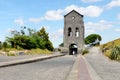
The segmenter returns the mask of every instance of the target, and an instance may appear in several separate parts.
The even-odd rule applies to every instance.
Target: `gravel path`
[[[104,56],[100,51],[98,47],[95,47],[90,49],[90,53],[86,55],[85,56],[85,57],[90,64],[96,72],[102,79],[103,80],[120,80],[120,62],[114,61],[111,60]]]

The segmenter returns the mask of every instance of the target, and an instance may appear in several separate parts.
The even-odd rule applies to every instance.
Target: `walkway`
[[[100,51],[98,47],[93,47],[95,48],[90,49],[90,53],[86,55],[85,54],[85,58],[88,62],[98,75],[99,76],[100,76],[102,80],[120,80],[120,62],[114,61],[111,60],[104,56]]]
[[[72,67],[75,61],[75,57],[74,59],[73,56],[65,55],[67,56],[65,56],[54,58],[47,60],[34,62],[32,63],[19,65],[6,67],[0,68],[0,80],[66,80],[66,79],[68,75],[71,70]]]
[[[87,67],[83,58],[82,55],[77,56],[79,57],[78,68],[78,80],[91,80]]]

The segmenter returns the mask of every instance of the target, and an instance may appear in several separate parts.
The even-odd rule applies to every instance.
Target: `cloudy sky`
[[[15,30],[20,30],[21,25],[22,26],[27,26],[25,27],[30,28],[38,30],[43,26],[47,29],[46,30],[49,34],[50,38],[53,43],[54,47],[58,47],[59,44],[63,42],[63,35],[64,19],[64,15],[65,15],[73,9],[77,11],[81,14],[84,15],[85,35],[86,36],[93,33],[101,35],[103,40],[102,41],[101,43],[105,43],[109,41],[111,41],[115,39],[120,38],[120,0],[0,0],[0,41],[4,41],[5,39],[5,37],[10,36],[10,31]]]

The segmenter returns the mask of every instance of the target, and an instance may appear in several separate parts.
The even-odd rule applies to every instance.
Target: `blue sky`
[[[65,15],[73,9],[77,11],[81,14],[84,15],[85,35],[86,36],[93,33],[101,35],[103,40],[102,41],[101,43],[105,43],[109,41],[111,41],[115,39],[120,38],[120,0],[0,0],[0,41],[4,41],[5,39],[5,37],[10,36],[10,31],[16,30],[20,30],[21,25],[22,26],[27,26],[25,27],[30,28],[38,30],[43,26],[45,27],[47,32],[49,33],[50,39],[53,43],[54,47],[58,47],[59,44],[63,42],[63,35],[64,19],[64,15]]]

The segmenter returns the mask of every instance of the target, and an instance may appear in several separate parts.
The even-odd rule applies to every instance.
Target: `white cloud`
[[[102,0],[82,0],[80,1],[87,2],[97,2]]]
[[[44,17],[46,20],[59,20],[63,19],[62,12],[64,11],[60,10],[49,10],[51,11],[47,11]]]
[[[54,32],[50,35],[50,38],[53,42],[58,40],[59,39],[63,38],[63,29],[59,29],[58,31]]]
[[[7,31],[9,35],[10,34],[15,33],[17,31],[14,29],[10,29],[10,27]]]
[[[100,16],[100,15],[103,11],[103,9],[99,7],[90,5],[91,6],[85,7],[80,7],[75,5],[72,5],[68,6],[65,8],[64,9],[52,10],[47,11],[43,17],[35,18],[30,18],[29,21],[32,22],[38,23],[44,20],[59,20],[63,19],[63,15],[64,15],[73,10],[73,9],[86,16],[92,17],[96,17]]]
[[[120,20],[120,14],[117,15],[118,20]]]
[[[35,18],[30,18],[29,21],[31,22],[38,23],[44,20],[59,20],[63,19],[62,10],[49,10],[51,11],[47,11],[43,17]]]
[[[19,25],[22,26],[24,25],[24,20],[21,18],[17,18],[19,19],[15,19],[14,22]]]
[[[104,20],[100,20],[100,21],[96,23],[90,22],[85,23],[85,27],[87,35],[89,33],[93,33],[97,31],[103,31],[109,29],[113,27],[112,23]],[[87,33],[87,31],[88,31],[88,32]]]
[[[63,29],[59,29],[58,32],[59,34],[63,34]]]
[[[39,18],[30,18],[29,21],[31,22],[38,23],[42,21],[43,20],[45,19],[41,17]]]
[[[73,9],[80,12],[79,9],[79,7],[75,5],[69,5],[71,6],[67,6],[64,10],[65,13],[67,13],[73,10]]]
[[[86,36],[87,35],[95,33],[95,30],[91,29],[86,29],[85,32]]]
[[[99,7],[90,5],[91,6],[85,7],[79,7],[75,5],[70,5],[72,6],[69,6],[65,8],[65,12],[67,12],[67,13],[74,9],[75,10],[82,14],[86,16],[93,17],[97,17],[102,13],[103,9]]]
[[[115,29],[116,32],[120,32],[120,29]]]
[[[100,16],[101,12],[102,14],[103,9],[96,6],[89,6],[84,9],[86,11],[82,11],[84,12],[84,15],[92,17],[96,17]]]
[[[120,0],[113,0],[105,6],[108,8],[117,7],[120,7]]]
[[[54,47],[58,47],[59,44],[63,42],[63,29],[58,29],[58,30],[52,33],[50,33],[50,39],[53,43]]]

